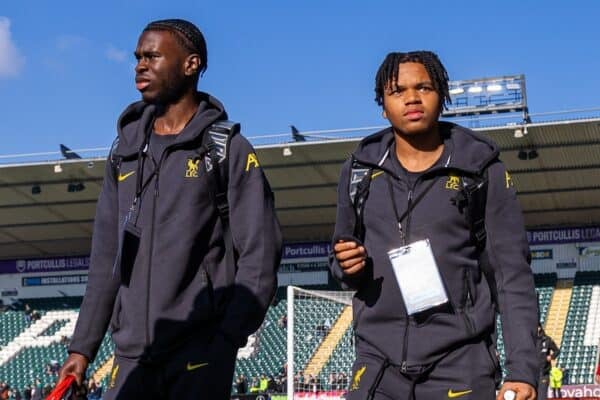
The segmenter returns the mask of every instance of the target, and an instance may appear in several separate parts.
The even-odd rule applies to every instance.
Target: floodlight
[[[484,89],[480,86],[472,86],[468,88],[468,92],[471,93],[481,93],[483,90]]]
[[[521,127],[519,127],[515,129],[514,133],[514,137],[519,139],[524,137],[524,135],[523,131]]]
[[[502,90],[502,85],[498,84],[491,84],[487,86],[486,90],[489,92],[497,92]]]
[[[61,173],[63,171],[61,165],[59,164],[55,164],[54,167],[54,173]]]
[[[506,85],[506,89],[509,90],[519,90],[521,87],[522,86],[518,83],[507,83]]]
[[[293,155],[291,148],[288,146],[287,146],[283,148],[283,153],[282,153],[284,157],[288,157]]]
[[[460,87],[456,87],[449,90],[449,93],[453,95],[456,95],[464,93],[464,89]]]

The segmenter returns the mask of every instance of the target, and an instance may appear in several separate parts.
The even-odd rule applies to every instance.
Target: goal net
[[[346,390],[350,377],[354,356],[351,300],[354,292],[342,291],[308,290],[288,285],[287,294],[287,387],[288,399],[314,397],[315,393],[320,393],[334,398]]]

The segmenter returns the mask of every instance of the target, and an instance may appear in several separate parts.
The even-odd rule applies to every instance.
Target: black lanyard
[[[410,224],[410,213],[418,203],[422,200],[425,195],[433,186],[437,180],[437,178],[432,179],[425,189],[413,200],[413,189],[409,190],[407,209],[400,215],[398,211],[397,206],[394,200],[394,192],[392,182],[389,174],[385,174],[388,185],[391,201],[403,245],[406,245],[406,237],[409,232]],[[406,217],[406,231],[403,230],[402,222]],[[421,178],[422,177],[418,177],[417,181]]]
[[[144,140],[138,151],[136,171],[136,193],[129,211],[124,222],[132,221],[134,225],[137,225],[139,214],[140,201],[142,193],[153,176],[157,172],[154,170],[144,184],[143,173],[145,163],[146,155],[148,151],[149,143],[154,123],[154,118],[153,118],[144,135]],[[136,219],[133,219],[134,215]]]

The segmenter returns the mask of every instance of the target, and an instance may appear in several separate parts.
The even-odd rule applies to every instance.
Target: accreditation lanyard
[[[386,175],[391,199],[398,227],[402,241],[402,246],[389,250],[388,255],[399,288],[403,298],[408,316],[436,307],[447,302],[448,298],[431,246],[429,239],[419,240],[411,243],[407,243],[406,237],[409,232],[410,224],[410,213],[432,187],[438,179],[432,179],[416,199],[412,200],[412,188],[409,192],[407,209],[401,216],[398,211],[394,199],[393,185],[390,176]],[[406,233],[403,229],[402,222],[406,217]]]
[[[395,200],[394,191],[392,181],[389,174],[385,174],[388,185],[389,193],[394,213],[402,242],[402,246],[407,244],[406,237],[409,232],[410,224],[410,213],[414,208],[423,198],[426,194],[433,186],[438,179],[432,179],[422,192],[417,197],[413,199],[413,189],[409,189],[407,209],[400,216]],[[403,228],[403,221],[406,217],[406,229]],[[421,178],[418,176],[417,180]]]

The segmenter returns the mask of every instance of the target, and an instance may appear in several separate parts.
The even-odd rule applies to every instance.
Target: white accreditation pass
[[[446,303],[448,299],[439,271],[432,252],[429,240],[425,239],[389,251],[388,254],[390,260],[407,309],[408,316]]]

